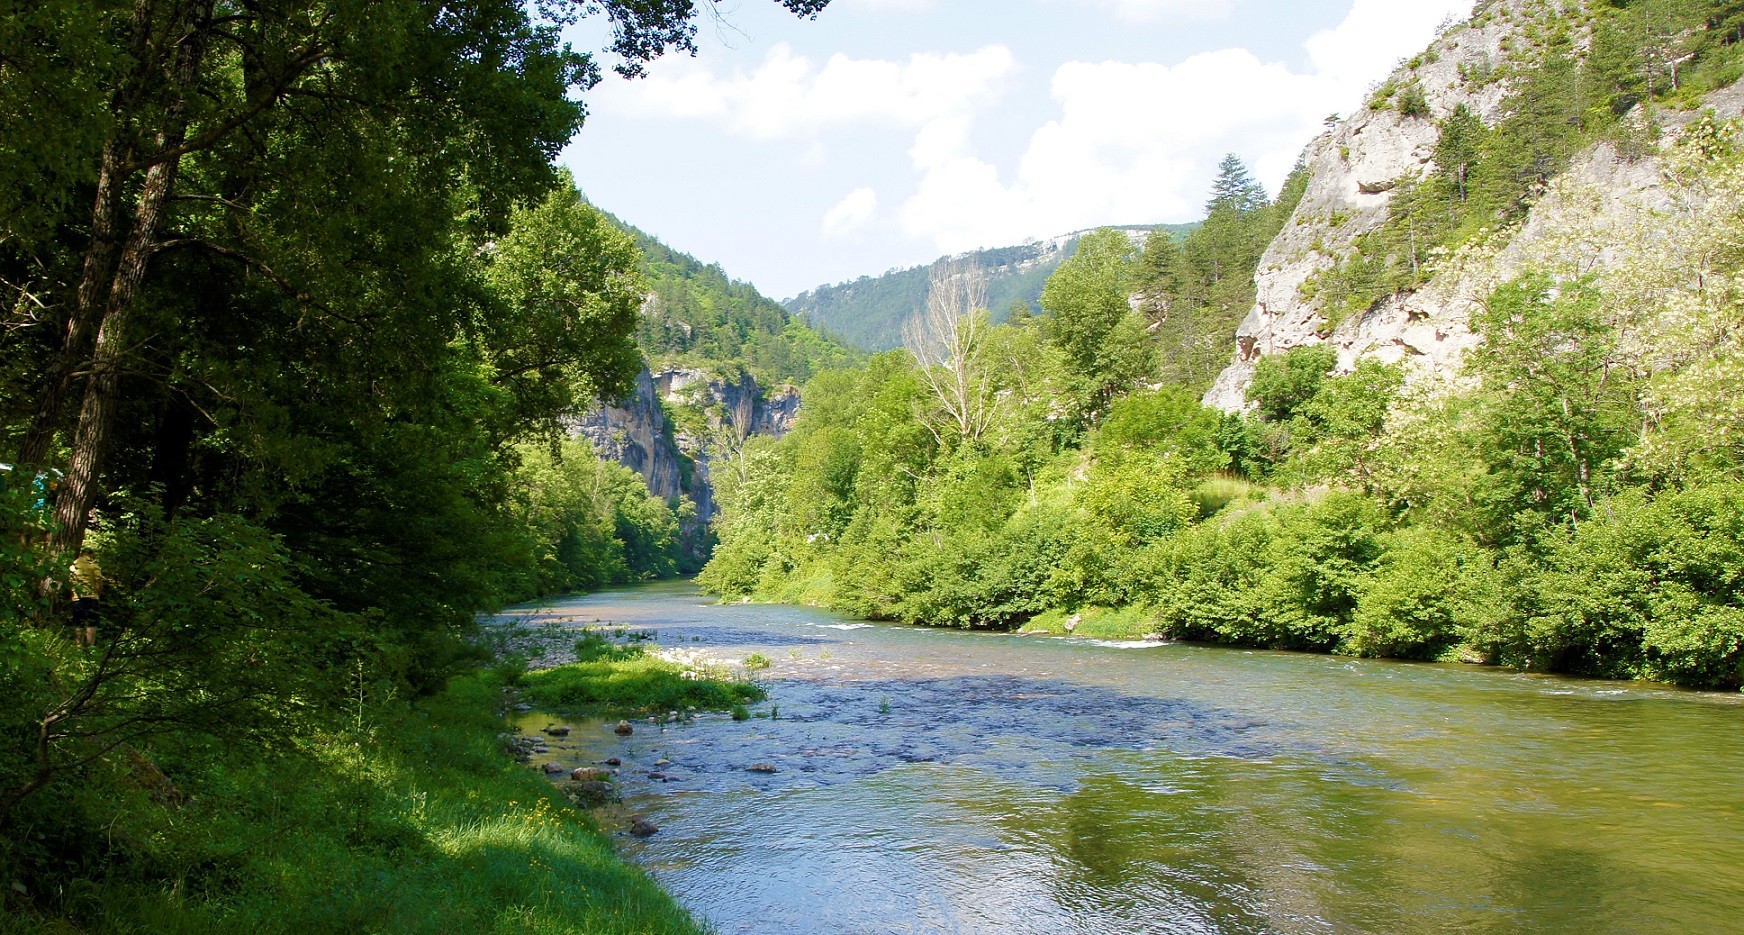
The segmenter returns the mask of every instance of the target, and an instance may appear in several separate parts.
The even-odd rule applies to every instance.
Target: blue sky
[[[591,117],[561,158],[594,203],[776,297],[969,249],[1013,244],[1100,225],[1196,220],[1217,161],[1228,151],[1241,155],[1273,192],[1327,114],[1352,111],[1398,60],[1423,49],[1439,24],[1469,12],[1470,0],[835,0],[815,21],[796,18],[770,0],[728,0],[701,27],[699,56],[663,58],[639,81],[610,76],[586,97]],[[598,23],[583,22],[570,36],[580,49],[602,46]]]

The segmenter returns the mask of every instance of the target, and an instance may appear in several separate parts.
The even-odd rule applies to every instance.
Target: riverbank
[[[222,760],[205,771],[199,788],[136,788],[116,802],[114,789],[88,789],[79,807],[112,807],[107,840],[74,845],[46,840],[41,845],[84,853],[91,865],[78,890],[40,894],[7,880],[6,911],[0,915],[3,935],[84,930],[168,933],[445,933],[449,932],[646,933],[697,935],[703,930],[643,872],[625,863],[590,816],[569,806],[544,778],[509,758],[501,741],[504,674],[500,667],[453,678],[445,692],[424,701],[363,708],[354,729],[276,752],[210,751]]]

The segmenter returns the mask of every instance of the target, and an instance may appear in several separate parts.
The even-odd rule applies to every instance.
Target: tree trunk
[[[126,222],[123,212],[126,184],[134,172],[128,168],[134,157],[126,115],[140,105],[155,58],[150,51],[156,12],[155,0],[137,0],[133,11],[130,50],[137,63],[132,78],[112,95],[111,105],[121,128],[102,150],[89,241],[62,344],[51,365],[17,458],[22,468],[37,469],[49,463],[54,439],[78,370],[88,358],[90,343],[111,289]]]
[[[123,167],[128,158],[120,141],[112,141],[105,147],[92,216],[92,230],[74,303],[60,350],[53,362],[17,460],[28,470],[48,463],[60,418],[80,364],[87,359],[90,341],[114,277],[116,262],[121,246]]]
[[[179,155],[155,162],[148,168],[136,202],[133,225],[115,267],[97,333],[94,353],[73,441],[71,462],[56,503],[57,527],[50,544],[64,552],[75,552],[82,545],[89,511],[96,498],[96,480],[107,448],[119,402],[120,379],[132,309],[156,247],[158,231],[180,167]],[[176,96],[169,104],[156,142],[159,153],[175,149],[185,142],[187,126],[186,100],[192,89],[205,53],[213,0],[208,0],[189,12],[188,28],[178,53],[173,79]]]

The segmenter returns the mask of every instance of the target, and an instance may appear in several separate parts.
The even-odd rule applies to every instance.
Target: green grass
[[[1199,510],[1200,518],[1205,519],[1232,505],[1256,501],[1265,497],[1264,491],[1245,480],[1230,476],[1217,475],[1207,478],[1192,489],[1189,495]]]
[[[1080,619],[1069,635],[1081,638],[1119,640],[1136,640],[1158,631],[1159,624],[1153,614],[1134,607],[1105,608],[1101,607],[1085,607],[1076,612]],[[1068,635],[1065,624],[1074,613],[1061,610],[1050,610],[1031,619],[1019,632]]]
[[[192,797],[180,809],[159,805],[111,777],[90,777],[69,808],[39,815],[25,833],[52,833],[85,825],[88,862],[82,873],[62,873],[59,892],[33,892],[29,905],[13,897],[0,916],[3,935],[80,931],[272,935],[276,933],[699,933],[703,930],[644,874],[623,862],[589,816],[562,803],[549,782],[508,758],[499,747],[501,680],[492,673],[456,678],[443,695],[395,714],[373,714],[361,732],[326,737],[292,753],[243,757],[228,755],[201,768],[156,754]]]
[[[642,646],[615,646],[595,637],[596,642],[578,641],[577,663],[529,673],[522,680],[522,696],[539,707],[571,713],[593,710],[624,712],[685,710],[690,707],[711,710],[729,710],[735,706],[762,700],[766,694],[753,683],[729,680],[724,673],[697,672],[648,654]]]

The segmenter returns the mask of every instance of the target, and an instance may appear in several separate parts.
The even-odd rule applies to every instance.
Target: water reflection
[[[552,617],[573,623],[600,620],[654,631],[660,644],[704,649],[731,660],[761,650],[775,663],[764,675],[781,718],[735,722],[719,716],[617,738],[604,723],[583,722],[549,754],[567,765],[621,757],[626,803],[605,822],[649,813],[664,830],[646,842],[625,838],[625,850],[722,932],[1228,932],[1723,932],[1744,929],[1744,840],[1736,698],[1476,670],[1183,646],[1111,647],[1068,641],[851,625],[808,609],[706,605],[687,587],[663,586],[564,602]],[[755,761],[776,764],[776,774],[746,772]],[[550,719],[535,712],[523,724],[535,730]]]

